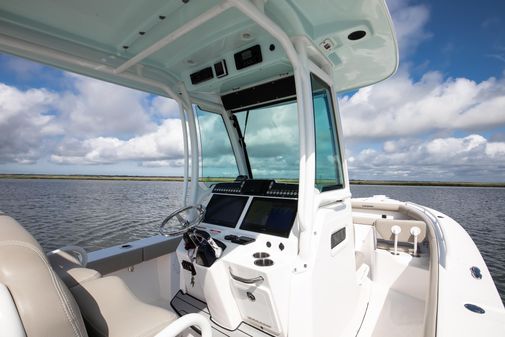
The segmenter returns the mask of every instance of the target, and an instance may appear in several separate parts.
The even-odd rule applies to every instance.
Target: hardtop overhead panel
[[[64,0],[4,0],[0,6],[0,50],[79,73],[162,95],[168,94],[156,84],[162,83],[177,92],[177,85],[183,82],[192,96],[218,96],[251,84],[291,73],[292,66],[282,45],[263,28],[274,27],[291,41],[302,41],[306,46],[310,58],[323,69],[333,73],[336,91],[346,90],[374,83],[390,76],[396,69],[398,60],[396,44],[389,15],[384,1],[368,0],[277,0],[273,1],[213,0],[202,1],[188,0],[107,0]],[[263,26],[251,18],[251,13],[262,18]],[[244,15],[244,8],[250,9],[250,14]]]

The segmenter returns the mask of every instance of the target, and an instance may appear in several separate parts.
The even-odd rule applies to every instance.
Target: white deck
[[[377,249],[375,253],[375,264],[369,306],[358,336],[388,336],[393,337],[408,336],[415,337],[424,335],[425,307],[425,299],[427,295],[429,274],[428,265],[429,261],[426,255],[417,258],[405,253],[396,256],[385,250]]]
[[[371,301],[370,301],[366,316],[358,336],[380,336],[401,337],[406,336],[415,337],[423,335],[424,325],[424,316],[425,302],[401,292],[376,284],[372,288]]]

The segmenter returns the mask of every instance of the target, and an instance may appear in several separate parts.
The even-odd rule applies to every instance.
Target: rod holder
[[[414,249],[413,256],[417,256],[417,246],[418,237],[421,232],[420,228],[416,226],[415,226],[410,229],[410,233],[413,237],[414,235]]]
[[[397,225],[395,225],[391,227],[391,231],[394,236],[394,255],[398,255],[397,249],[398,245],[398,236],[401,232],[401,227]]]

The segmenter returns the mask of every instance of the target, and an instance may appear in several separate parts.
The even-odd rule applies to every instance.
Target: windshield
[[[220,114],[204,111],[198,107],[196,108],[199,133],[199,137],[201,154],[200,163],[200,174],[201,180],[209,183],[224,180],[234,179],[239,173],[235,157],[225,125],[223,118]]]
[[[314,75],[311,75],[311,81],[313,93],[313,102],[315,141],[316,169],[316,178],[315,176],[316,187],[322,192],[343,187],[343,172],[341,154],[338,140],[335,117],[332,107],[332,98],[331,91],[328,85]]]
[[[239,123],[247,148],[247,152],[253,176],[256,179],[273,179],[298,180],[299,170],[299,144],[298,129],[297,108],[296,101],[290,101],[266,107],[248,110],[235,113]]]

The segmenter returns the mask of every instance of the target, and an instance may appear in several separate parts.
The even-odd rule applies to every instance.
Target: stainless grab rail
[[[247,284],[253,284],[255,283],[264,281],[264,278],[261,276],[256,277],[247,279],[248,278],[243,278],[233,274],[231,267],[229,269],[230,275],[234,280]]]
[[[447,244],[445,240],[444,233],[441,227],[440,222],[436,216],[424,206],[414,203],[410,202],[406,202],[405,205],[411,208],[409,209],[415,213],[423,217],[424,214],[426,224],[429,225],[428,221],[426,219],[430,221],[432,225],[437,242],[437,246],[439,263],[445,268],[446,266]]]

